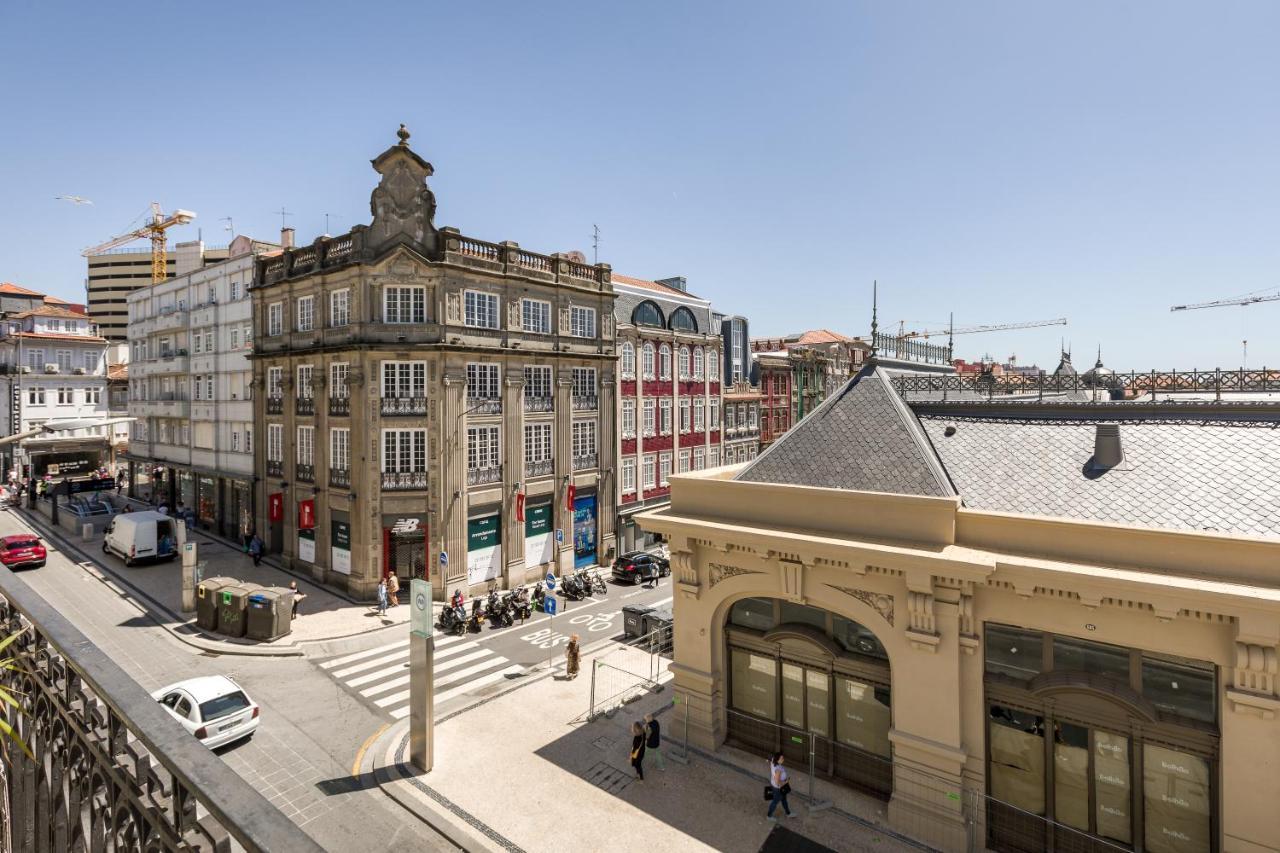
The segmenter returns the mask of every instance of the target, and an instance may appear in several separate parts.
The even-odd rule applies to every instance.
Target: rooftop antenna
[[[232,217],[228,216],[220,219],[219,221],[223,221],[228,224],[224,226],[224,230],[230,232],[233,239],[235,236],[235,231]]]
[[[1248,343],[1247,339],[1242,340],[1242,369],[1247,369],[1247,347]]]
[[[598,253],[600,230],[597,225],[593,224],[593,264],[598,264]]]
[[[325,221],[325,234],[328,235],[330,234],[330,217],[338,218],[342,218],[329,213],[324,213]]]
[[[954,319],[954,314],[952,311],[949,315],[948,338],[948,354],[947,359],[948,363],[952,363],[953,357]]]
[[[878,324],[878,282],[873,279],[873,312],[871,324],[871,339],[872,349],[871,354],[873,358],[877,355],[876,339]]]
[[[287,227],[286,221],[286,217],[293,215],[292,213],[287,211],[283,205],[278,213],[282,216],[282,230]]]

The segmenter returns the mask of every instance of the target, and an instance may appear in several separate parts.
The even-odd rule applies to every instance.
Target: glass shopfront
[[[775,599],[749,598],[734,603],[726,625],[729,665],[728,737],[748,748],[766,752],[781,751],[793,762],[808,765],[810,740],[812,736],[818,773],[839,779],[884,798],[893,790],[889,733],[891,727],[890,676],[887,654],[873,633],[860,624],[827,611]]]
[[[1216,850],[1213,772],[1218,750],[1215,668],[1210,664],[1161,656],[1126,648],[999,625],[985,627],[986,685],[988,704],[988,847],[998,851],[1105,851],[1136,848],[1151,853],[1204,853]]]

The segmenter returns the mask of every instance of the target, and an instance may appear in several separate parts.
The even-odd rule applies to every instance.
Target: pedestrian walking
[[[380,615],[385,615],[387,610],[388,600],[387,580],[384,578],[379,581],[377,592],[377,610]]]
[[[661,750],[661,728],[659,723],[652,714],[646,714],[644,718],[644,726],[646,733],[646,751],[652,754],[658,770],[665,771],[665,764]]]
[[[291,581],[289,587],[293,595],[292,614],[292,619],[298,618],[299,604],[307,596],[299,591],[296,581]]]
[[[789,807],[787,797],[790,792],[789,775],[784,766],[784,755],[779,752],[774,754],[770,761],[769,792],[770,805],[767,812],[767,820],[777,822],[774,813],[780,802],[787,817],[798,817],[798,814],[793,814]]]
[[[261,562],[263,554],[263,543],[260,537],[255,533],[251,538],[248,547],[248,552],[252,557],[254,566],[258,567]]]
[[[646,747],[646,736],[644,728],[639,721],[634,721],[631,728],[633,737],[630,758],[631,767],[635,770],[638,781],[644,781],[643,764]]]
[[[388,575],[387,582],[387,587],[390,606],[398,606],[399,603],[398,596],[400,585],[397,575],[393,572]]]
[[[573,679],[578,675],[580,664],[579,635],[573,634],[566,648],[566,670],[568,678]]]

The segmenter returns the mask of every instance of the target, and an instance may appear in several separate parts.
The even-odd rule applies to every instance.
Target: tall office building
[[[127,339],[128,315],[128,296],[138,288],[151,285],[151,251],[148,245],[109,250],[87,258],[88,265],[86,282],[88,313],[93,322],[97,324],[100,335],[111,341],[123,341]],[[176,244],[167,254],[167,277],[172,278],[228,257],[228,247],[206,247],[200,240]]]

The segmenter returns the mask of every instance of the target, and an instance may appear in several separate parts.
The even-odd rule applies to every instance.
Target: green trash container
[[[196,593],[196,619],[198,627],[211,631],[216,630],[218,623],[218,590],[239,583],[236,579],[228,577],[214,577],[202,580],[197,586]]]
[[[258,583],[237,583],[221,588],[218,592],[218,632],[226,636],[236,638],[245,637],[248,596],[262,588]]]
[[[293,594],[291,590],[277,587],[261,589],[251,593],[248,597],[246,625],[246,638],[269,641],[289,634],[291,630],[291,618]]]

